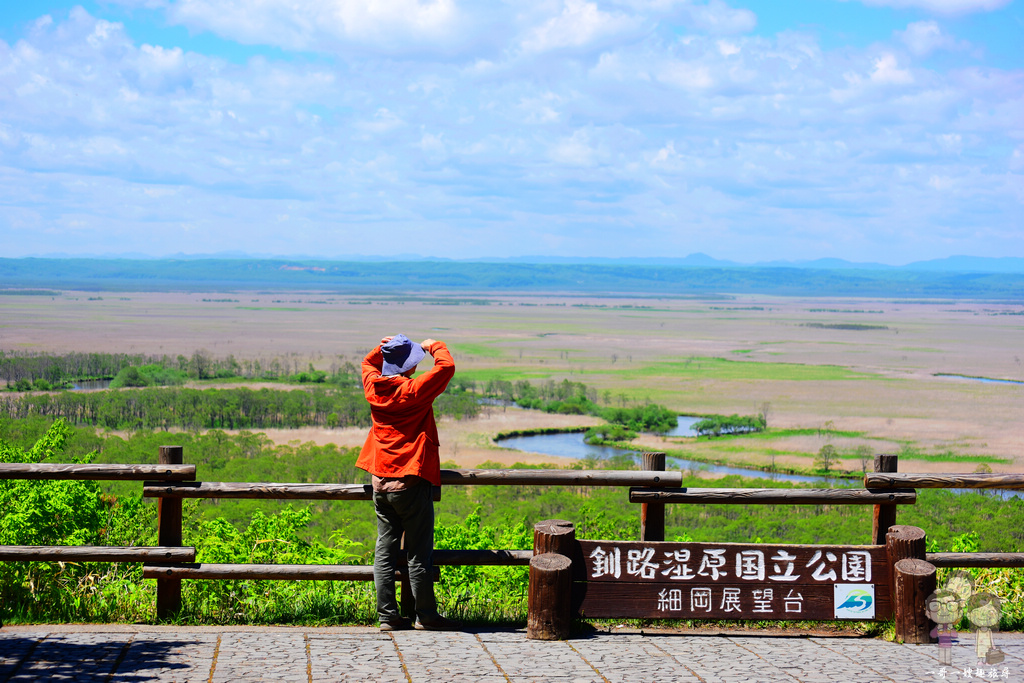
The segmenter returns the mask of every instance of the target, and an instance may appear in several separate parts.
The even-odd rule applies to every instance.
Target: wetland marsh
[[[116,297],[69,291],[50,297],[5,295],[0,325],[0,349],[43,352],[111,352],[189,355],[199,348],[217,357],[290,359],[296,366],[323,369],[346,360],[356,364],[379,337],[401,330],[415,338],[434,337],[448,341],[458,364],[458,376],[482,384],[491,379],[582,382],[596,389],[603,405],[658,402],[681,414],[751,414],[768,410],[769,433],[711,439],[640,436],[635,447],[678,450],[700,459],[806,469],[826,439],[847,455],[863,445],[875,452],[901,452],[919,470],[972,471],[982,463],[997,471],[1022,471],[1024,384],[974,381],[974,377],[1024,381],[1024,330],[1019,305],[1005,303],[818,298],[743,295],[698,297],[603,297],[587,295],[487,295],[351,296],[321,292],[248,292],[212,293],[118,292]],[[486,460],[506,462],[517,457],[491,440],[503,427],[588,426],[595,420],[488,407],[478,419],[442,423],[443,457],[466,466]],[[352,442],[345,430],[298,430],[271,439]],[[840,468],[859,471],[861,463],[841,457]]]

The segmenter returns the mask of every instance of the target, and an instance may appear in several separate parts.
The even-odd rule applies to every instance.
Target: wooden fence
[[[575,541],[573,530],[570,547],[554,546],[552,529],[571,529],[569,522],[546,522],[545,532],[536,531],[534,549],[435,551],[435,565],[530,565],[530,637],[564,636],[568,631],[535,626],[544,621],[537,614],[562,600],[574,614],[597,614],[593,605],[616,603],[601,593],[625,595],[620,588],[589,588],[575,597],[571,589],[552,603],[552,592],[534,597],[534,587],[542,591],[545,571],[555,569],[560,581],[579,579],[584,566],[583,550],[594,553],[597,546],[572,544],[601,544],[629,553],[690,553],[704,550],[698,545],[651,546],[664,542],[665,504],[873,505],[874,509],[870,546],[803,546],[826,554],[867,553],[880,568],[875,574],[880,591],[875,611],[880,619],[895,613],[898,632],[909,642],[920,642],[922,625],[912,619],[902,631],[899,622],[912,605],[901,606],[899,564],[904,560],[919,562],[906,570],[905,576],[934,573],[935,567],[1024,567],[1024,553],[925,553],[923,531],[895,525],[897,506],[916,502],[916,488],[1024,488],[1024,475],[930,475],[897,473],[896,455],[876,455],[873,472],[864,476],[864,489],[745,489],[681,488],[682,472],[665,470],[665,453],[643,453],[640,470],[442,470],[442,485],[610,486],[629,487],[629,501],[640,504],[641,546],[629,547],[618,541]],[[0,479],[70,479],[143,481],[143,496],[158,499],[158,547],[0,546],[0,561],[65,561],[142,562],[144,578],[157,580],[157,618],[167,619],[180,610],[182,579],[372,580],[372,567],[344,565],[195,564],[195,548],[182,546],[182,499],[189,498],[372,500],[370,485],[220,482],[196,481],[196,465],[184,464],[181,446],[160,447],[157,465],[0,464]],[[798,553],[797,546],[771,545],[764,548],[715,544],[738,557],[755,557],[764,552],[784,557]],[[403,582],[403,610],[409,613],[412,595],[401,570],[395,578]],[[674,592],[662,597],[662,603],[676,605]],[[540,563],[540,555],[562,556],[569,564],[550,556]],[[709,619],[728,615],[709,612]],[[440,500],[441,489],[435,489],[435,500]]]

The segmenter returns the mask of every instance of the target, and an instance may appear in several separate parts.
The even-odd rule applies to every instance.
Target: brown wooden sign
[[[575,571],[574,602],[578,612],[587,617],[786,620],[885,619],[892,615],[889,566],[885,546],[839,546],[593,541],[579,541],[579,553],[575,556],[584,571]]]

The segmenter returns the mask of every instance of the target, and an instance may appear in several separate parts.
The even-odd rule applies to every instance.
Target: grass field
[[[753,414],[767,403],[771,428],[816,430],[831,420],[837,433],[831,438],[841,452],[865,443],[876,452],[905,452],[915,469],[935,468],[965,472],[985,463],[997,471],[1024,471],[1024,386],[980,382],[965,377],[1024,380],[1024,327],[1020,304],[736,296],[707,298],[459,295],[428,291],[406,300],[393,293],[371,297],[319,292],[241,292],[222,293],[128,293],[64,292],[47,297],[7,295],[0,300],[0,350],[131,352],[176,355],[204,349],[214,355],[259,358],[286,357],[324,369],[341,360],[357,361],[384,335],[401,331],[416,339],[434,337],[450,343],[461,375],[478,380],[583,381],[614,401],[652,400],[685,414]],[[823,443],[820,436],[779,432],[756,438],[677,444],[651,437],[641,445],[685,448],[710,457],[759,462],[772,460],[804,465]],[[454,459],[478,460],[494,450],[487,437],[494,415],[470,425],[449,428]],[[539,418],[517,413],[516,427]],[[860,469],[848,456],[842,466]]]

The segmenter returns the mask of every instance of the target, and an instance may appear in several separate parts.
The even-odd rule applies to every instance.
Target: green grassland
[[[627,383],[621,386],[634,399],[653,398],[660,400],[664,395],[657,383],[648,382],[654,378],[669,378],[678,380],[751,381],[788,381],[811,382],[860,380],[893,381],[872,374],[832,365],[806,365],[793,363],[736,361],[713,357],[694,357],[680,360],[674,359],[652,362],[625,364],[620,368],[603,363],[603,359],[578,359],[572,373],[589,377],[608,377]],[[460,370],[460,377],[480,383],[492,380],[506,380],[511,381],[545,379],[567,375],[564,368],[553,365],[548,369],[540,368],[534,360],[530,365],[506,365],[494,368]],[[494,353],[486,345],[479,345],[469,354],[493,359],[502,356],[500,352]],[[634,388],[635,383],[647,380],[642,391]],[[468,345],[460,344],[456,348],[465,350]]]
[[[450,350],[454,354],[487,358],[500,358],[506,354],[506,351],[496,345],[500,340],[485,342],[461,342],[450,344]]]
[[[840,366],[824,365],[807,365],[791,363],[757,362],[737,361],[713,357],[692,357],[694,358],[665,360],[636,367],[617,369],[606,369],[591,371],[597,374],[617,375],[634,379],[648,378],[661,376],[681,379],[726,380],[805,381],[837,381],[869,379],[879,379],[875,375],[854,371]]]

